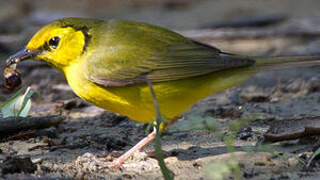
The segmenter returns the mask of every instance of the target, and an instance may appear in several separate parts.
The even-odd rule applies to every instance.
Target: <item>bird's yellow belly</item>
[[[152,85],[154,89],[158,100],[161,113],[169,120],[170,120],[180,115],[191,107],[197,101],[210,95],[237,85],[245,80],[253,74],[254,72],[252,68],[240,68],[237,70],[234,69],[226,71],[216,72],[208,75],[181,80],[156,83]],[[154,106],[149,88],[146,84],[135,85],[120,87],[102,87],[90,82],[79,72],[74,70],[74,69],[65,74],[69,84],[76,94],[83,99],[104,109],[127,116],[133,120],[138,122],[145,123],[153,121],[155,114]]]

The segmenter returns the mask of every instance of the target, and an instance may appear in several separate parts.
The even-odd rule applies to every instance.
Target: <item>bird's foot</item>
[[[105,158],[100,158],[91,153],[86,153],[83,155],[78,157],[76,161],[77,164],[82,164],[82,165],[87,167],[92,170],[106,168],[112,168],[119,167],[125,162],[118,159],[113,160],[112,153]],[[116,153],[118,153],[117,151]]]
[[[95,160],[95,165],[100,167],[101,168],[114,168],[119,167],[125,162],[122,162],[116,159],[116,160],[110,162],[104,161],[102,161],[98,159]]]

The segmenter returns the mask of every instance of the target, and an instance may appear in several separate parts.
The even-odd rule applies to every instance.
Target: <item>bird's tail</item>
[[[267,57],[259,56],[253,57],[255,56],[240,56],[235,54],[223,52],[221,53],[234,57],[242,59],[251,59],[255,61],[254,66],[255,68],[263,70],[270,69],[279,69],[297,67],[308,67],[320,65],[320,54],[312,55],[302,55],[282,56],[271,56]]]
[[[297,67],[309,67],[313,66],[320,65],[320,55],[314,55],[306,56],[300,55],[302,56],[286,56],[266,57],[251,57],[256,60],[255,66],[258,68],[266,69],[270,68],[271,69],[277,69]]]

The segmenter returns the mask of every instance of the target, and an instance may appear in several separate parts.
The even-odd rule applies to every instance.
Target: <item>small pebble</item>
[[[296,159],[298,158],[292,157],[288,159],[288,165],[293,167],[298,165],[299,163],[300,162]]]

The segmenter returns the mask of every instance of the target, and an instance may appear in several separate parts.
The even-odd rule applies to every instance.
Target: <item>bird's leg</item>
[[[157,133],[159,133],[159,127],[158,128],[154,128],[154,130],[146,137],[139,142],[133,147],[124,154],[120,156],[120,157],[113,161],[111,166],[109,165],[108,167],[115,167],[119,166],[124,163],[124,161],[134,154],[136,151],[140,151],[141,150],[156,137]],[[156,113],[156,121],[160,118],[161,114],[160,113],[159,106],[157,100],[155,96],[155,93],[152,86],[151,82],[147,80],[147,85],[149,86],[152,97],[154,102]],[[155,123],[159,123],[158,127],[160,124],[160,121]]]
[[[130,157],[137,151],[140,149],[141,149],[149,143],[154,139],[156,135],[156,131],[155,130],[152,132],[146,137],[137,143],[137,144],[122,155],[116,159],[111,162],[104,161],[99,159],[94,155],[90,153],[87,153],[83,155],[81,159],[84,158],[85,159],[90,159],[90,161],[92,161],[94,166],[104,167],[109,168],[117,167],[121,166],[124,162],[126,160]],[[81,161],[83,160],[79,160]]]
[[[173,119],[169,121],[169,123],[164,126],[163,129],[166,129],[167,128],[176,122],[179,118],[178,116],[177,118],[173,118]],[[154,129],[152,133],[149,134],[149,136],[152,134],[154,134],[153,140],[156,134],[156,131],[155,133],[156,129]],[[145,146],[143,146],[139,148],[138,151],[141,152],[143,151]]]
[[[144,138],[140,141],[137,144],[122,155],[116,159],[111,162],[104,161],[97,158],[94,154],[90,153],[86,153],[82,156],[80,157],[78,161],[86,161],[89,159],[93,164],[91,165],[96,166],[103,168],[110,168],[117,167],[121,166],[124,162],[126,160],[130,157],[137,151],[140,149],[141,149],[149,143],[155,138],[156,134],[156,130],[153,130],[148,136]],[[83,159],[85,160],[82,160]]]
[[[91,154],[86,154],[86,156],[95,162],[95,164],[101,167],[108,167],[106,168],[118,167],[120,166],[137,151],[142,151],[145,146],[151,142],[155,138],[156,134],[156,129],[154,129],[149,135],[141,140],[133,147],[127,151],[122,155],[113,161],[111,162],[107,162],[99,160]],[[177,118],[173,120],[176,121]],[[171,122],[169,125],[172,124]]]
[[[118,158],[109,164],[108,167],[117,167],[123,164],[125,160],[126,160],[130,157],[137,151],[141,149],[151,142],[155,137],[156,136],[156,132],[154,129],[149,135],[141,140],[134,146]]]

